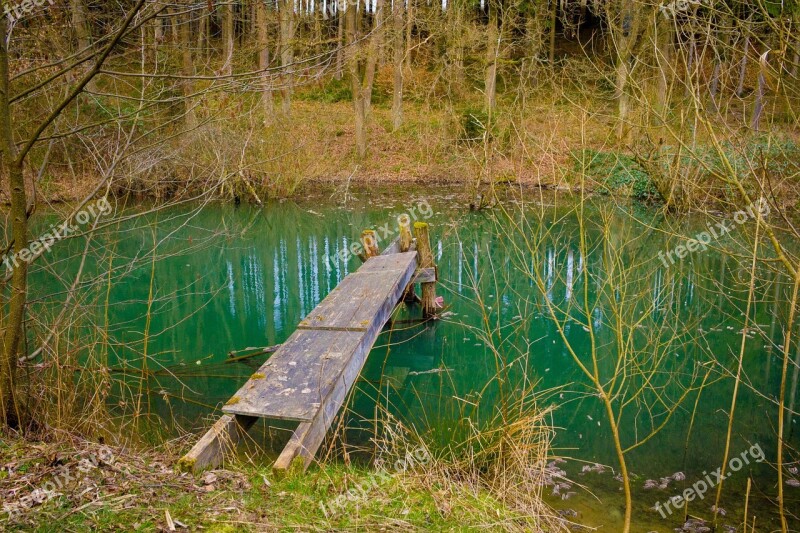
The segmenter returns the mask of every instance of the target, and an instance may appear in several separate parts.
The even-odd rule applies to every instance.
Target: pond
[[[629,402],[619,422],[625,446],[646,440],[626,455],[633,476],[635,531],[670,531],[682,523],[682,510],[662,517],[652,507],[704,479],[721,465],[739,352],[744,355],[729,455],[749,459],[726,480],[722,503],[728,514],[720,522],[736,525],[742,515],[748,476],[754,481],[749,504],[760,525],[776,527],[777,509],[768,502],[775,496],[776,402],[782,372],[782,328],[787,312],[787,282],[777,272],[759,269],[746,345],[742,340],[750,264],[739,244],[748,242],[756,223],[737,226],[707,250],[698,250],[673,264],[661,258],[682,241],[670,232],[694,235],[708,227],[705,217],[670,221],[654,208],[597,197],[582,204],[575,198],[541,194],[509,195],[504,209],[469,211],[460,196],[433,188],[424,190],[349,191],[346,203],[324,191],[296,201],[270,202],[266,206],[181,205],[112,226],[114,241],[98,238],[85,270],[97,285],[85,306],[96,314],[101,340],[90,349],[124,379],[107,400],[113,412],[129,412],[139,390],[146,391],[146,407],[166,435],[201,429],[268,356],[229,363],[229,351],[280,344],[345,275],[357,269],[361,260],[345,252],[365,227],[395,225],[397,216],[414,209],[413,216],[429,222],[446,312],[442,320],[421,322],[419,308],[403,308],[375,344],[347,409],[347,442],[367,449],[375,427],[376,403],[439,449],[468,435],[469,422],[490,426],[510,401],[529,389],[536,392],[539,407],[553,406],[554,454],[568,459],[558,466],[582,486],[567,500],[545,489],[546,499],[557,508],[577,510],[579,522],[616,531],[624,513],[621,485],[614,477],[618,464],[605,408],[576,361],[596,352],[603,375],[613,376],[620,344],[630,343],[638,361],[655,361],[650,393],[636,395],[634,378],[615,391]],[[79,268],[74,255],[84,244],[74,239],[48,257],[68,279]],[[277,452],[288,435],[283,424],[256,434],[261,443]],[[797,398],[798,366],[789,365],[787,404],[794,413]],[[690,513],[709,517],[715,488],[690,505]],[[54,292],[50,279],[40,272],[33,275],[34,297]],[[800,444],[796,414],[787,420],[788,445]],[[631,337],[622,340],[613,322],[623,314],[630,325]],[[648,481],[679,473],[666,489],[644,488]],[[786,486],[787,510],[797,509],[800,489]],[[610,466],[602,472],[582,470],[596,463]],[[651,440],[644,437],[663,422],[663,427]],[[741,255],[722,253],[721,248],[736,249]],[[114,269],[113,283],[107,283],[109,266]],[[140,381],[143,365],[151,375]]]

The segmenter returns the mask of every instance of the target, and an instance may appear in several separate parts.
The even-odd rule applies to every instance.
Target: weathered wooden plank
[[[273,466],[273,470],[279,473],[289,470],[296,458],[300,458],[299,466],[303,471],[309,466],[326,435],[336,415],[344,402],[349,387],[342,381],[341,385],[334,388],[332,395],[316,413],[311,421],[300,423],[287,444]]]
[[[398,303],[391,295],[402,280],[409,280],[416,267],[416,253],[411,252],[389,256],[378,256],[370,259],[355,273],[349,275],[298,325],[299,329],[365,330],[370,327],[376,314],[388,306],[390,310]]]
[[[319,409],[332,383],[343,371],[353,354],[364,341],[364,332],[297,330],[270,359],[263,364],[222,409],[226,413],[288,420],[309,421]]]
[[[256,417],[238,416],[226,414],[218,420],[184,457],[180,459],[178,464],[180,468],[194,472],[198,472],[208,468],[213,468],[222,463],[226,455],[232,454],[237,444],[242,440],[249,429],[256,421]]]
[[[413,274],[416,258],[410,264],[411,268],[405,272],[393,287],[387,301],[390,305],[383,306],[376,314],[368,330],[363,333],[363,341],[355,351],[341,374],[333,381],[331,389],[325,397],[316,415],[308,422],[301,423],[273,467],[277,471],[284,471],[290,468],[295,458],[302,457],[301,468],[305,469],[313,459],[336,415],[344,402],[348,392],[361,371],[371,348],[384,325],[388,320],[394,307],[401,297]]]
[[[405,271],[412,262],[416,265],[417,254],[414,252],[407,252],[388,255],[382,255],[374,257],[364,263],[354,274],[377,272],[384,272],[388,271],[392,272]]]
[[[387,255],[396,254],[401,252],[400,245],[401,247],[400,241],[401,237],[398,236],[382,251],[380,255]]]
[[[415,271],[416,257],[413,252],[397,258],[374,257],[361,268],[367,271],[352,274],[306,318],[298,329],[282,346],[251,378],[223,408],[225,413],[288,420],[311,421],[334,388],[334,382],[356,363],[357,368],[350,384],[354,381],[373,343]]]
[[[429,267],[425,268],[418,268],[416,271],[411,283],[434,283],[438,281],[438,273],[436,267]]]

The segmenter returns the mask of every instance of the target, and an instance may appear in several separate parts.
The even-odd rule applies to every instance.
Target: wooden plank
[[[370,328],[375,316],[387,308],[392,309],[398,301],[391,296],[396,290],[399,284],[410,280],[416,267],[416,253],[408,253],[374,257],[369,260],[355,273],[349,275],[298,325],[298,329],[318,329],[362,331]]]
[[[371,258],[355,273],[349,276],[302,322],[298,329],[240,390],[222,410],[226,412],[180,461],[182,467],[197,471],[220,464],[227,453],[235,448],[258,417],[302,420],[275,465],[276,471],[286,471],[294,460],[303,470],[309,465],[360,372],[377,337],[407,287],[414,280],[436,278],[436,272],[417,268],[417,252],[405,253],[392,253]],[[387,250],[399,245],[397,239]]]
[[[223,408],[225,413],[288,420],[311,421],[333,389],[336,381],[354,364],[358,367],[348,386],[355,380],[371,347],[415,271],[416,254],[411,253],[385,261],[382,256],[371,259],[361,268],[368,271],[352,274],[343,280],[335,294],[330,295],[303,321],[317,327],[301,326],[251,378]]]
[[[414,259],[409,264],[412,268],[406,271],[394,286],[387,300],[390,305],[383,306],[375,316],[368,330],[364,332],[363,341],[356,350],[343,371],[332,384],[332,388],[325,397],[320,408],[312,420],[300,424],[274,466],[274,470],[281,472],[289,469],[297,457],[303,458],[299,462],[302,469],[307,468],[316,453],[336,415],[344,402],[348,392],[360,373],[369,352],[381,330],[390,317],[394,307],[401,297],[413,274],[416,263],[416,254],[412,253]]]
[[[319,409],[334,380],[341,374],[355,351],[359,349],[364,339],[364,332],[297,330],[270,359],[263,364],[223,408],[225,413],[287,420],[310,421]]]
[[[296,458],[301,458],[297,461],[301,470],[305,470],[310,464],[316,454],[345,399],[349,387],[342,379],[334,389],[332,394],[317,412],[311,421],[301,423],[296,430],[273,466],[273,470],[280,474],[290,469]]]
[[[421,268],[417,269],[411,283],[434,283],[438,281],[438,273],[436,267],[429,267],[425,268]]]
[[[398,236],[382,251],[380,255],[388,255],[400,253],[400,236]]]
[[[222,416],[178,463],[179,468],[197,473],[207,468],[214,468],[223,462],[226,456],[232,454],[236,447],[256,420],[256,417],[236,416],[227,414]]]
[[[416,263],[416,258],[417,254],[414,252],[406,252],[387,255],[382,255],[374,257],[364,263],[354,274],[377,272],[384,272],[389,271],[391,272],[406,271],[410,262]]]

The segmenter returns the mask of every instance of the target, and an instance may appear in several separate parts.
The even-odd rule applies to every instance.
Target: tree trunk
[[[691,22],[689,23],[688,50],[688,56],[686,64],[686,73],[684,85],[684,95],[688,98],[695,94],[697,94],[695,90],[697,81],[700,79],[695,76],[695,69],[699,67],[695,67],[697,52],[696,39]]]
[[[669,90],[672,83],[673,61],[672,46],[673,48],[673,20],[664,18],[660,13],[656,25],[657,60],[658,76],[656,91],[655,112],[655,120],[657,125],[663,125],[666,121],[666,115],[669,105]]]
[[[315,0],[313,16],[314,16],[314,50],[324,50],[323,39],[323,20],[325,20],[326,15],[324,9],[325,9],[324,0]]]
[[[792,61],[790,72],[791,77],[796,83],[798,79],[798,73],[800,73],[800,35],[792,41],[793,48]],[[800,12],[796,8],[793,15],[792,27],[794,35],[797,35],[800,30]]]
[[[542,51],[545,47],[546,18],[547,2],[536,1],[531,4],[534,11],[528,15],[524,27],[524,43],[526,58],[523,62],[520,74],[520,94],[524,100],[528,95],[527,89],[536,85],[538,76],[537,75],[538,64]]]
[[[450,54],[452,58],[451,63],[451,74],[449,82],[452,92],[456,98],[463,98],[465,87],[466,89],[464,59],[465,55],[464,50],[465,31],[464,25],[464,6],[462,0],[457,0],[447,5],[450,11],[450,28],[448,34],[449,41],[447,45]]]
[[[405,44],[406,48],[405,53],[405,67],[410,73],[411,67],[412,38],[415,12],[414,14],[414,0],[407,0],[406,27],[406,40]]]
[[[154,44],[155,48],[153,52],[155,57],[158,47],[163,41],[163,20],[159,17],[154,17],[152,21],[154,34]]]
[[[87,21],[85,7],[82,0],[70,0],[72,23],[80,50],[88,49],[91,44],[91,33]]]
[[[493,111],[496,106],[496,86],[497,66],[499,50],[500,32],[498,26],[499,22],[497,10],[497,6],[493,4],[492,0],[488,0],[487,6],[489,18],[487,28],[487,52],[485,76],[484,99],[484,106],[487,112]]]
[[[635,58],[633,51],[635,45],[640,35],[643,20],[649,20],[647,14],[638,10],[629,2],[622,0],[618,6],[613,6],[614,11],[609,14],[611,31],[612,46],[616,52],[615,79],[615,95],[618,101],[618,109],[617,140],[623,143],[628,143],[632,137],[632,129],[629,124],[630,98],[629,78],[632,62]]]
[[[551,69],[554,65],[555,55],[555,44],[556,28],[558,4],[558,0],[551,0],[550,25],[550,37],[548,58]]]
[[[759,131],[760,121],[763,113],[764,103],[764,96],[766,80],[764,75],[766,75],[764,66],[759,65],[759,72],[755,97],[754,106],[754,110],[751,122],[751,128],[756,131]]]
[[[719,113],[719,106],[717,100],[720,76],[721,76],[722,61],[722,57],[715,57],[715,64],[712,73],[712,77],[709,86],[709,96],[710,106],[713,113]]]
[[[616,94],[618,101],[618,111],[617,138],[619,141],[626,142],[630,135],[630,129],[627,124],[629,112],[629,97],[627,90],[629,71],[629,59],[626,55],[618,57],[616,69],[616,81],[615,79]]]
[[[403,40],[404,21],[403,20],[403,0],[393,0],[392,14],[393,26],[393,92],[392,115],[393,129],[396,131],[401,127],[403,118],[403,55],[404,51]]]
[[[171,42],[176,43],[180,42],[180,31],[178,25],[180,22],[178,15],[179,10],[176,8],[168,8],[167,10],[169,23],[170,23],[172,34]]]
[[[345,10],[346,0],[329,0],[338,2],[336,11],[337,21],[337,43],[335,80],[341,80],[343,75],[344,36],[345,14]]]
[[[4,426],[17,427],[21,417],[20,407],[16,395],[17,360],[21,342],[27,291],[27,264],[22,254],[27,253],[28,233],[27,199],[23,173],[23,163],[19,158],[11,123],[11,111],[9,102],[10,86],[7,39],[7,27],[5,23],[0,25],[0,133],[2,145],[2,163],[8,176],[11,205],[11,231],[13,242],[13,255],[6,257],[7,265],[13,264],[10,298],[6,306],[2,350],[0,354],[0,416]]]
[[[270,79],[270,75],[268,71],[270,61],[269,56],[269,38],[268,17],[267,8],[263,1],[256,1],[256,7],[257,11],[256,15],[257,31],[259,51],[259,68],[262,72],[261,76],[264,86],[262,90],[262,105],[265,123],[271,119],[274,113],[273,96],[271,87],[272,83]]]
[[[188,130],[194,130],[197,126],[197,120],[194,108],[191,101],[191,98],[194,92],[194,84],[192,79],[187,79],[195,76],[192,54],[192,12],[190,9],[190,0],[186,0],[184,7],[186,12],[182,17],[181,25],[182,59],[182,66],[183,74],[186,78],[183,85],[185,110],[185,125]]]
[[[347,61],[348,73],[350,78],[354,111],[355,119],[355,132],[356,150],[359,158],[363,158],[366,154],[367,143],[365,125],[366,117],[362,87],[358,65],[358,51],[355,47],[357,36],[356,30],[357,18],[357,7],[353,5],[347,5],[345,12],[345,25],[346,41],[348,46],[347,51]]]
[[[747,66],[747,60],[749,52],[750,42],[749,24],[745,26],[745,39],[743,49],[743,53],[739,71],[739,77],[736,90],[736,95],[741,97],[743,93]]]
[[[222,71],[224,75],[229,76],[233,74],[234,35],[234,6],[230,3],[226,3],[222,5],[223,13],[222,33],[223,45],[223,50],[224,62]]]
[[[79,50],[88,50],[91,46],[91,28],[89,27],[86,15],[86,9],[84,4],[84,0],[70,0],[71,13],[72,21]],[[90,92],[95,92],[96,88],[95,79],[85,88]],[[158,45],[158,36],[156,36],[156,48]]]
[[[383,6],[384,0],[375,0],[373,19],[372,35],[369,40],[368,51],[365,68],[364,91],[365,112],[367,120],[371,111],[371,102],[380,48],[383,40]]]
[[[198,25],[197,47],[199,56],[203,59],[206,57],[206,48],[208,40],[207,38],[208,16],[204,16],[201,14]]]
[[[293,66],[292,66],[294,54],[293,44],[294,34],[294,12],[293,7],[295,3],[291,0],[281,0],[280,13],[281,55],[282,77],[282,96],[283,94],[282,108],[283,114],[287,116],[290,114],[291,106]]]

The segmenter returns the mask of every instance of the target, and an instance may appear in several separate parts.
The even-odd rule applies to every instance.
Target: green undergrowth
[[[647,172],[630,156],[614,152],[599,151],[591,149],[585,149],[578,152],[572,152],[574,163],[573,172],[578,175],[582,172],[590,179],[598,184],[597,191],[603,194],[611,194],[627,196],[641,200],[657,200],[661,198],[656,186]]]

